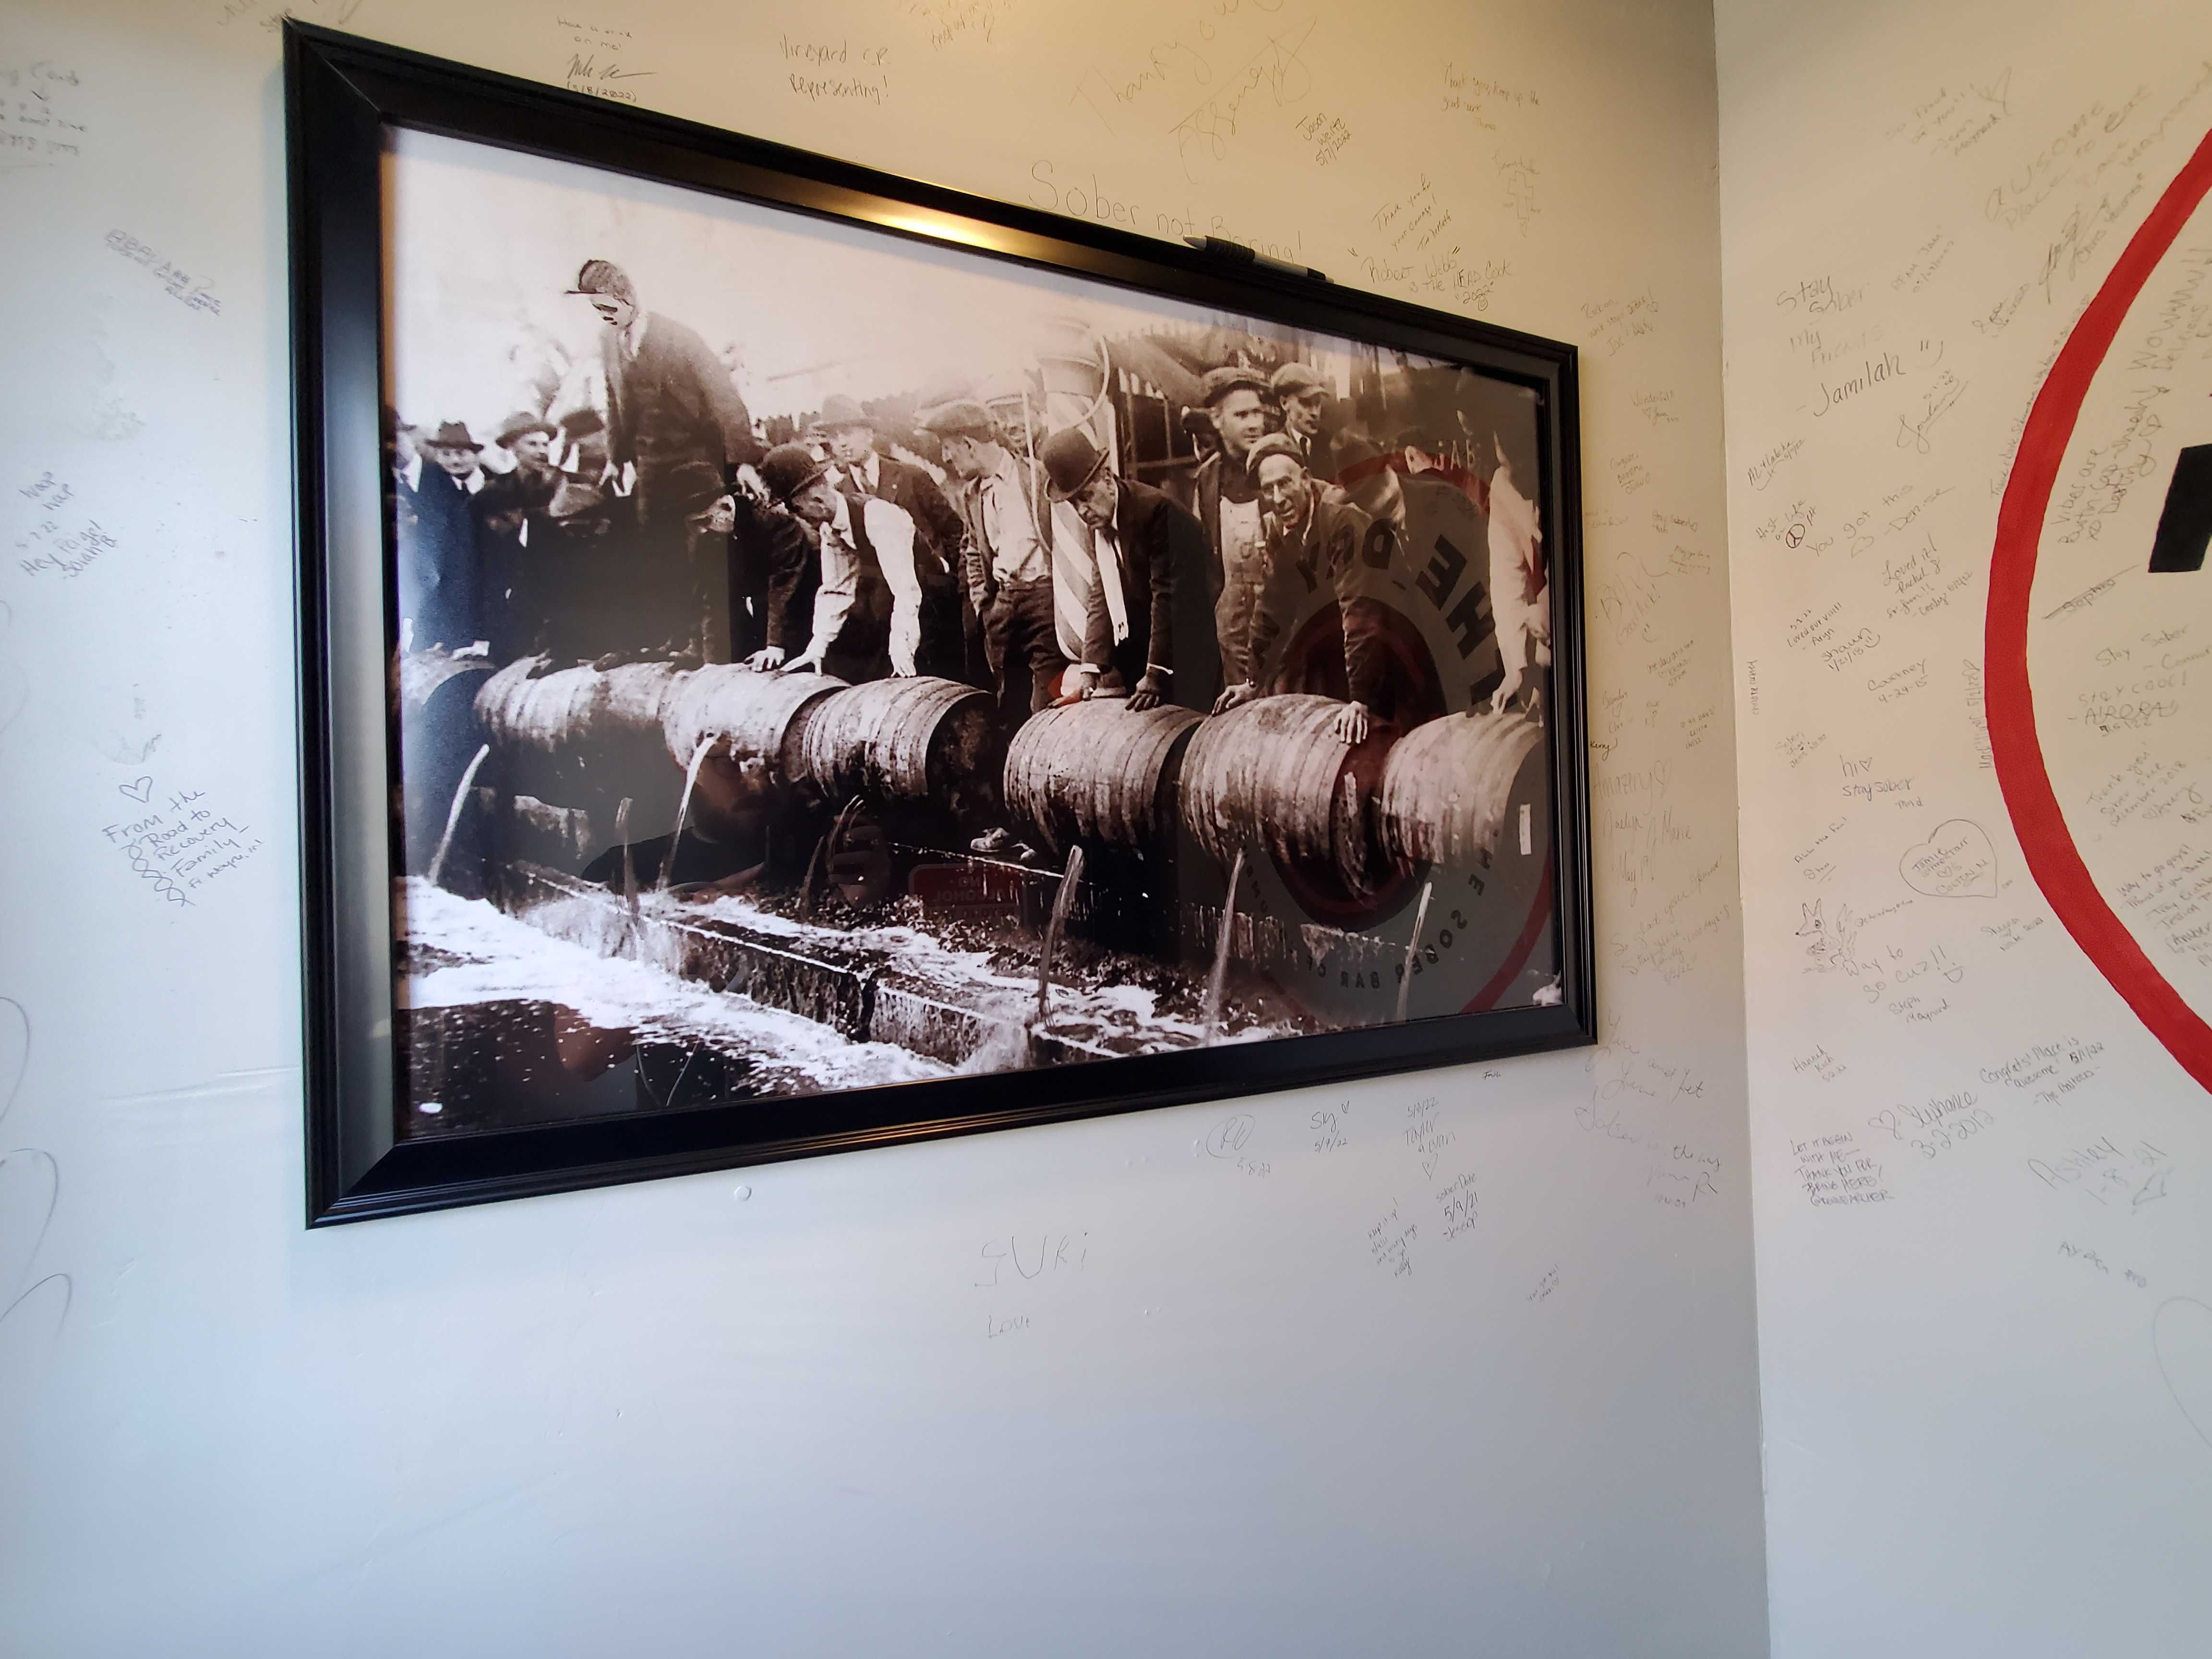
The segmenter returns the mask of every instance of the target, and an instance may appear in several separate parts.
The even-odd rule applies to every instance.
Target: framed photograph
[[[1360,292],[1227,244],[1194,247],[990,201],[306,27],[286,26],[296,411],[311,1224],[1275,1090],[1592,1042],[1594,1028],[1574,349]]]

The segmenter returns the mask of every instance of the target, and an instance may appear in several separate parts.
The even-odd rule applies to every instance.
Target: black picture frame
[[[307,1220],[310,1226],[944,1136],[1314,1085],[1594,1042],[1597,1033],[1584,711],[1577,351],[1572,346],[1171,243],[884,173],[819,155],[289,21],[284,30],[295,443],[306,1078]],[[415,129],[864,226],[1462,364],[1534,390],[1540,407],[1540,489],[1554,614],[1550,720],[1559,1003],[1102,1062],[851,1091],[834,1097],[835,1127],[824,1128],[824,1097],[556,1123],[442,1139],[404,1140],[395,1134],[390,787],[397,761],[387,694],[393,611],[385,556],[380,420],[384,313],[380,159],[386,127]]]

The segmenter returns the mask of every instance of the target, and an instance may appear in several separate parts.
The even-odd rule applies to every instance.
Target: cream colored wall
[[[2021,429],[2057,351],[2212,122],[2212,14],[2185,3],[1772,6],[1728,0],[1718,7],[1731,541],[1770,1568],[1776,1654],[2196,1655],[2212,1639],[2212,1210],[2208,1094],[2091,961],[2027,861],[2070,839],[2143,961],[2201,1016],[2212,1006],[2212,975],[2186,940],[2212,753],[2204,670],[2165,664],[2212,643],[2212,574],[2147,574],[2154,525],[2180,446],[2212,441],[2212,309],[2203,288],[2212,217],[2200,208],[2120,331],[2061,464],[2058,514],[2041,532],[2026,653],[1988,649],[1993,549]],[[2018,826],[1998,775],[1989,690],[2024,664],[2065,836]]]
[[[283,144],[276,8],[239,0],[15,8],[0,27],[0,206],[9,228],[0,531],[70,548],[79,569],[0,564],[0,1101],[25,1030],[28,1060],[1,1132],[0,1304],[40,1284],[0,1325],[0,1628],[19,1654],[260,1653],[1762,1653],[1764,1641],[1721,434],[1715,92],[1710,16],[1693,4],[1437,5],[914,3],[836,6],[302,3],[302,18],[710,122],[1016,201],[1268,244],[1351,282],[1582,346],[1602,1048],[1470,1069],[305,1233],[302,1230]],[[160,903],[103,834],[152,790],[197,793],[242,828],[247,860],[190,912]],[[992,1285],[989,1250],[1074,1236],[1074,1269]],[[1446,1241],[1431,1188],[1471,1172],[1482,1196],[1475,1231]],[[1195,1154],[1209,1127],[1242,1110],[1261,1177]],[[1419,1226],[1404,1276],[1376,1265],[1368,1235],[1392,1211]],[[1350,1102],[1350,1145],[1318,1152],[1312,1115]],[[1405,1133],[1434,1102],[1433,1180]]]

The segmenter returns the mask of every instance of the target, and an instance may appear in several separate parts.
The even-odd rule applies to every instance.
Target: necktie
[[[1116,539],[1110,531],[1095,530],[1092,536],[1101,586],[1111,624],[1113,641],[1117,645],[1126,641],[1129,630],[1125,593]]]

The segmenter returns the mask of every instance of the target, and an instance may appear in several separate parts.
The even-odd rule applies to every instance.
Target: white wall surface
[[[1723,4],[1719,5],[1730,506],[1769,1551],[1775,1654],[2203,1655],[2212,1642],[2212,1131],[2202,1048],[2193,1078],[2094,962],[2042,885],[2069,841],[2142,963],[2118,981],[2162,980],[2197,1020],[2212,1009],[2203,861],[2211,824],[2212,574],[2147,574],[2153,532],[2180,446],[2212,442],[2212,213],[2196,211],[2125,318],[2064,451],[2050,521],[2026,520],[2037,556],[2026,652],[1986,648],[1999,514],[2025,422],[2060,348],[2212,123],[2212,11],[2184,3]],[[1985,694],[2026,665],[2038,738],[2063,824],[2038,826],[1995,769],[2027,709]]]
[[[1338,276],[1583,346],[1601,1050],[306,1233],[302,1227],[284,220],[276,4],[16,4],[0,24],[0,181],[12,315],[0,352],[0,1648],[20,1654],[1756,1654],[1765,1651],[1721,435],[1714,63],[1710,15],[1692,4],[1143,3],[1087,10],[990,0],[836,5],[306,3],[301,17],[1016,200],[1277,245]],[[147,792],[195,792],[240,827],[246,857],[189,911],[161,903],[105,836]],[[1464,1173],[1479,1185],[1479,1224],[1447,1240],[1434,1193]],[[1199,1151],[1214,1125],[1247,1112],[1249,1170]],[[833,75],[794,50],[811,42],[848,52]],[[1392,242],[1433,203],[1430,246]],[[2132,1424],[2182,1481],[2170,1436]],[[1413,1228],[1401,1263],[1371,1241]]]

